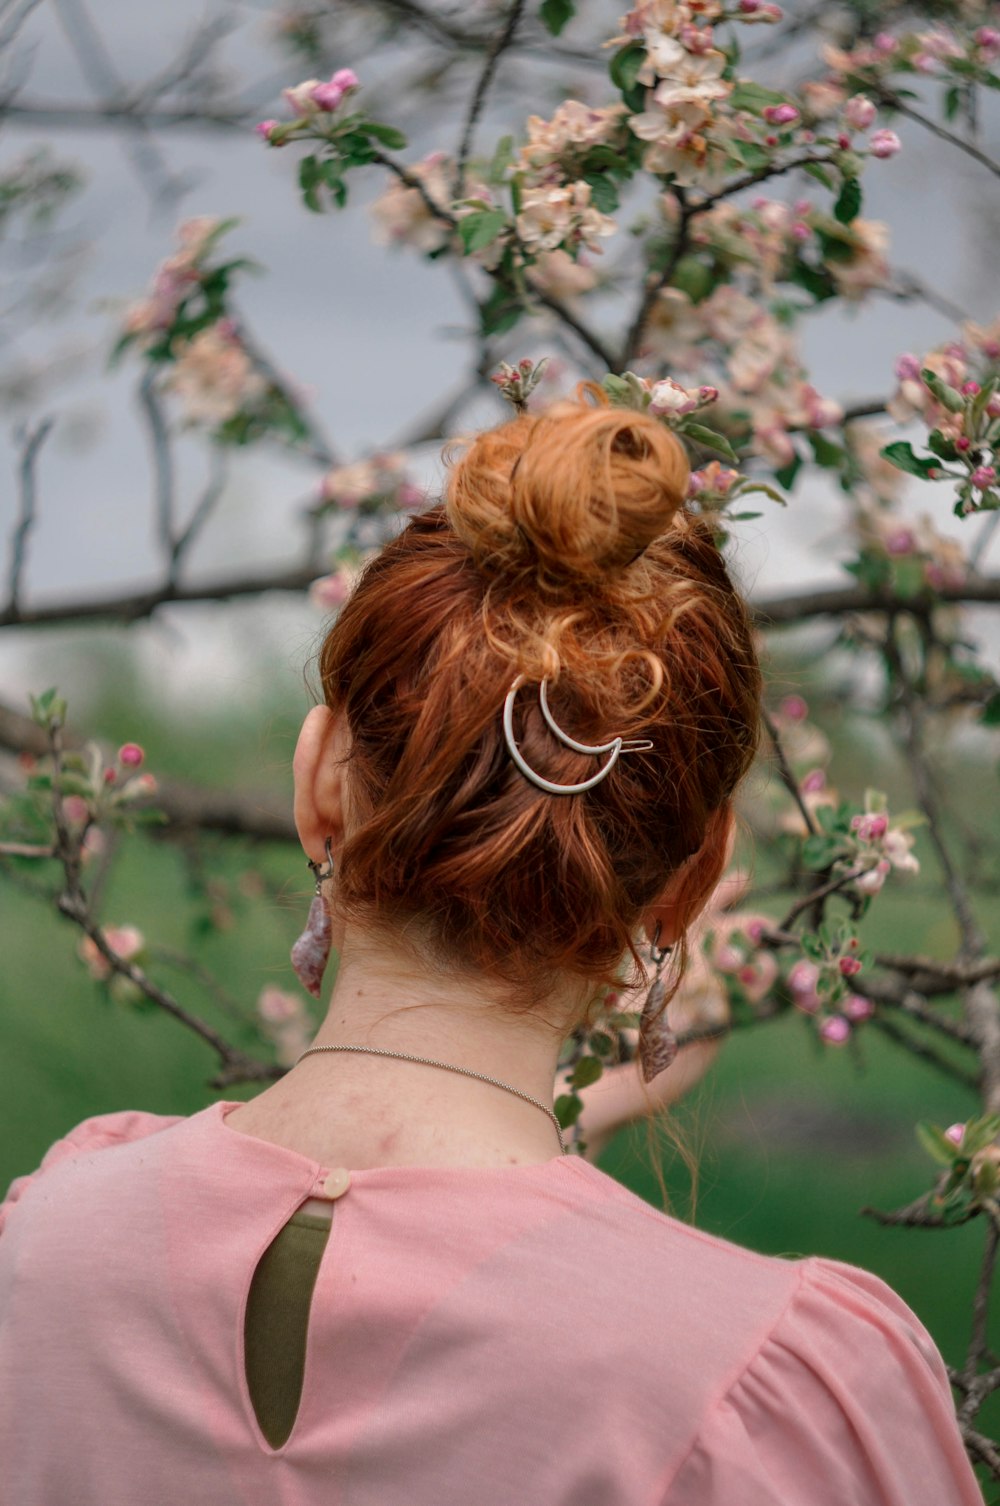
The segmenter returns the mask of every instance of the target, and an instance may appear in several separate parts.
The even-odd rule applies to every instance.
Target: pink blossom
[[[712,958],[713,963],[717,971],[724,973],[737,973],[744,964],[744,955],[739,949],[725,942],[715,949]]]
[[[356,576],[356,571],[341,567],[332,573],[313,582],[309,590],[309,598],[312,605],[326,611],[334,611],[341,607],[350,595]]]
[[[68,795],[62,799],[62,811],[66,820],[73,824],[82,824],[89,819],[90,808],[86,799],[79,795]]]
[[[851,1022],[858,1023],[871,1018],[874,1013],[874,1005],[870,999],[858,994],[851,994],[844,1001],[841,1007],[843,1013]]]
[[[857,975],[862,969],[862,964],[858,958],[850,956],[844,956],[839,959],[838,966],[842,976],[849,977]]]
[[[851,1026],[848,1020],[842,1015],[834,1015],[823,1021],[819,1028],[820,1037],[828,1044],[839,1045],[845,1044],[851,1034]]]
[[[156,777],[150,773],[144,773],[129,781],[127,789],[129,795],[148,795],[156,793],[159,787]]]
[[[267,986],[262,991],[257,1002],[257,1013],[261,1019],[272,1025],[282,1024],[300,1018],[304,1011],[303,1003],[295,996],[276,986]]]
[[[102,936],[109,949],[119,958],[126,961],[131,960],[141,952],[145,944],[143,935],[137,928],[129,926],[103,928]],[[99,981],[108,977],[113,969],[91,937],[85,935],[78,946],[78,955],[85,964],[92,977]]]
[[[311,98],[323,111],[331,112],[337,109],[347,95],[355,91],[359,86],[359,79],[352,69],[341,69],[334,73],[329,82],[317,84],[311,91]]]
[[[718,388],[710,385],[702,385],[699,389],[699,398],[702,404],[708,404],[717,401],[719,394]]]
[[[826,782],[826,772],[821,768],[815,768],[807,773],[800,782],[800,791],[804,794],[816,793],[824,789]]]
[[[996,480],[997,474],[994,467],[987,465],[977,467],[972,473],[970,479],[973,486],[981,491],[990,488]]]
[[[855,130],[867,130],[876,118],[878,108],[865,94],[856,94],[849,99],[845,107],[845,117],[849,125]]]
[[[966,435],[960,435],[954,441],[956,449],[961,453],[968,451],[971,447],[971,441]]]
[[[792,992],[797,995],[808,995],[814,993],[819,977],[819,969],[815,963],[801,958],[791,968],[788,977],[788,983]]]
[[[692,412],[700,403],[697,395],[669,378],[665,378],[655,384],[651,390],[649,412],[656,416],[674,415],[681,416]]]
[[[797,221],[793,223],[791,232],[794,239],[800,242],[804,242],[812,239],[814,232],[810,226],[801,221]]]
[[[891,869],[891,865],[887,859],[881,858],[874,866],[858,876],[855,882],[855,887],[863,894],[871,895],[880,892]]]
[[[894,529],[887,534],[884,541],[887,553],[893,556],[907,555],[915,551],[916,545],[915,535],[911,529],[904,527]]]
[[[899,152],[902,144],[900,138],[894,131],[887,129],[880,129],[872,134],[869,140],[869,150],[874,157],[882,159],[888,158]]]
[[[997,55],[1000,50],[1000,31],[992,27],[980,27],[974,34],[974,39],[988,60]]]
[[[971,379],[963,383],[960,390],[963,395],[970,396],[974,396],[978,394],[981,389],[979,384]]]
[[[946,1128],[943,1132],[946,1138],[956,1145],[961,1145],[965,1131],[965,1124],[960,1122],[956,1122]]]
[[[280,122],[275,119],[268,119],[260,122],[255,126],[255,131],[259,136],[270,144],[275,144],[272,139],[272,132],[280,127]]]
[[[787,720],[794,722],[802,722],[808,715],[808,705],[804,698],[796,694],[792,694],[783,698],[780,707],[780,714]]]
[[[118,752],[118,760],[121,764],[132,767],[138,767],[144,760],[144,750],[139,744],[129,742],[121,746]]]
[[[867,842],[875,841],[883,837],[888,829],[888,818],[884,813],[870,812],[853,816],[850,823],[851,829],[856,832],[860,840]]]
[[[887,55],[896,51],[898,46],[897,40],[891,33],[885,32],[880,32],[873,38],[873,46],[877,52]]]
[[[894,369],[895,376],[901,381],[910,380],[919,381],[922,367],[920,360],[911,353],[903,353],[897,359]]]
[[[763,116],[769,123],[780,126],[792,124],[799,119],[799,111],[791,103],[785,102],[780,104],[765,106],[762,112]]]

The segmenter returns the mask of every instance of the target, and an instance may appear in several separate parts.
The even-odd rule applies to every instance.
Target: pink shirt
[[[942,1359],[919,1320],[883,1282],[859,1269],[820,1257],[793,1261],[759,1256],[665,1216],[578,1156],[508,1168],[382,1168],[357,1171],[337,1202],[312,1301],[301,1406],[288,1442],[273,1451],[257,1428],[242,1364],[243,1311],[256,1262],[284,1223],[333,1168],[228,1127],[220,1101],[187,1118],[126,1111],[88,1118],[48,1151],[38,1172],[15,1180],[0,1213],[0,1488],[5,1506],[588,1506],[981,1506],[982,1498],[961,1443]]]

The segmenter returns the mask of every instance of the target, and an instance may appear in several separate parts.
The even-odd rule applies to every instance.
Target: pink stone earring
[[[325,842],[326,866],[309,859],[306,864],[313,872],[316,882],[315,894],[311,902],[305,928],[292,947],[290,955],[293,969],[306,990],[315,997],[320,997],[322,979],[331,950],[332,930],[329,912],[322,897],[322,883],[333,876],[333,863],[330,837]]]
[[[662,1006],[667,989],[662,978],[663,963],[671,951],[670,945],[660,948],[658,944],[661,928],[658,922],[650,946],[650,959],[655,965],[655,976],[647,995],[640,1019],[638,1051],[643,1078],[646,1084],[671,1065],[676,1056],[678,1048],[676,1036],[667,1024]]]

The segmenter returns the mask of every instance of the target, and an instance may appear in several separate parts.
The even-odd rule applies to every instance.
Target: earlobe
[[[344,824],[344,768],[338,757],[341,728],[340,719],[325,703],[312,708],[304,719],[293,758],[294,792],[294,818],[300,841],[307,857],[316,862],[324,862],[326,839],[331,838],[335,850],[342,844]]]

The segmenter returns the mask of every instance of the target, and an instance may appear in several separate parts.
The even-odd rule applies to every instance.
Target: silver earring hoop
[[[577,752],[597,756],[607,753],[609,757],[603,768],[587,780],[572,784],[558,784],[537,773],[526,761],[516,744],[513,731],[513,712],[516,693],[527,677],[519,674],[505,697],[503,712],[503,728],[508,749],[517,768],[528,780],[547,792],[555,794],[571,794],[583,792],[595,786],[609,774],[623,751],[650,751],[654,745],[650,740],[623,740],[620,735],[605,744],[593,745],[583,744],[572,738],[555,722],[548,704],[546,689],[547,679],[543,677],[539,692],[540,708],[547,724],[555,736],[566,746]]]
[[[316,883],[316,894],[320,895],[322,883],[332,877],[334,869],[331,847],[332,843],[332,838],[328,836],[325,840],[325,852],[326,860],[325,864],[309,859],[307,865],[313,873]]]

